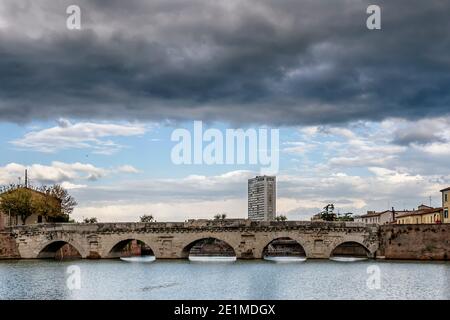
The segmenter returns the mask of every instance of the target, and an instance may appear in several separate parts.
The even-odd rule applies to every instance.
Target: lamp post
[[[8,209],[8,227],[12,226],[11,225],[11,216],[10,209]]]

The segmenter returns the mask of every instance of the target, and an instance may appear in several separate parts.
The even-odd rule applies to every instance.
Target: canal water
[[[415,262],[371,261],[346,262],[310,260],[293,263],[275,263],[271,261],[239,261],[228,263],[212,263],[170,260],[147,263],[132,263],[119,260],[79,260],[58,262],[53,260],[17,260],[13,261],[0,261],[0,299],[257,299],[446,299],[450,299],[450,262]]]

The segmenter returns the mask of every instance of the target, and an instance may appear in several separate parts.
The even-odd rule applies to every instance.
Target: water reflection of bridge
[[[265,256],[275,257],[290,256],[306,257],[306,254],[302,246],[296,241],[290,238],[280,238],[274,240],[264,249],[263,254]]]
[[[235,256],[235,253],[232,247],[225,242],[214,238],[208,238],[199,241],[193,244],[190,248],[186,248],[186,250],[189,250],[189,256]]]

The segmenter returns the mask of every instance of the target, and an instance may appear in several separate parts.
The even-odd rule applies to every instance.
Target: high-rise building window
[[[264,221],[274,220],[276,215],[276,176],[258,176],[248,180],[248,218],[252,220],[266,220]]]

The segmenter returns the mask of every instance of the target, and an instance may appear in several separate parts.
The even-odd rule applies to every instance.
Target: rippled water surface
[[[450,299],[450,263],[441,262],[403,262],[381,261],[340,262],[332,261],[311,261],[292,263],[276,263],[269,261],[240,261],[228,263],[211,263],[183,261],[157,261],[150,263],[131,263],[119,260],[82,260],[61,262],[41,260],[18,260],[16,261],[0,261],[0,299]],[[80,271],[81,290],[69,290],[67,286],[68,266],[77,265]],[[370,277],[380,271],[380,289],[370,289],[367,284],[375,285]]]

